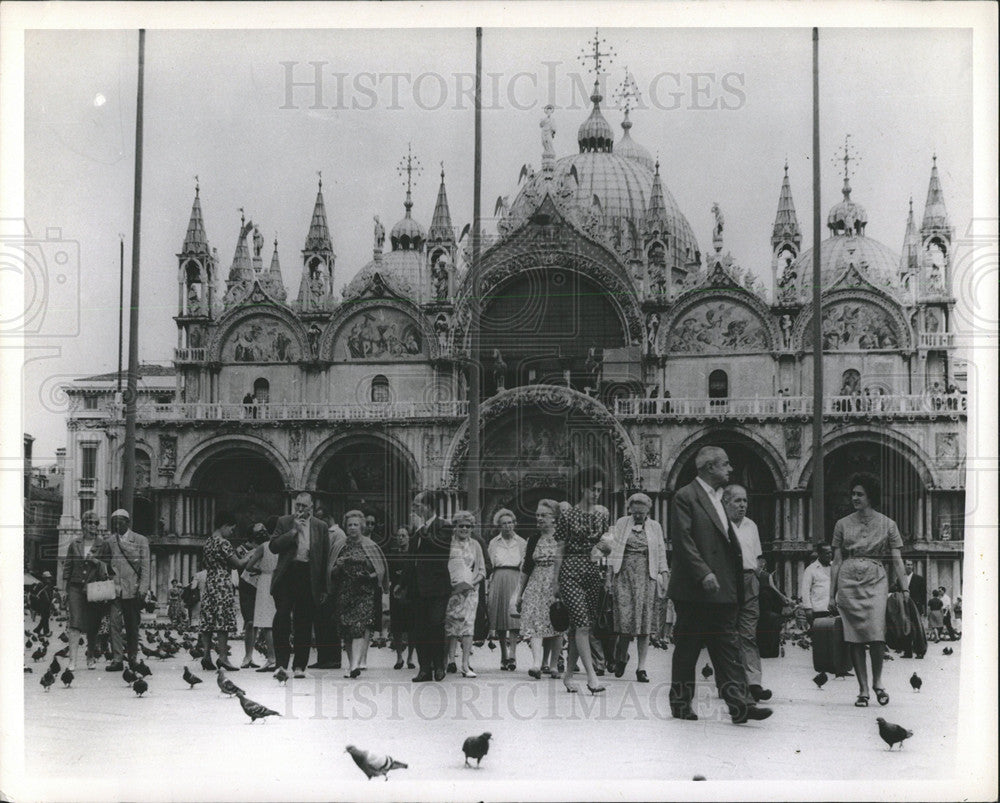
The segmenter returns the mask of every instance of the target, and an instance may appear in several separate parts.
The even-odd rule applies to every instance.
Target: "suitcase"
[[[844,674],[853,670],[848,646],[844,639],[843,623],[840,616],[819,618],[815,620],[811,631],[813,666],[816,671],[834,674]]]

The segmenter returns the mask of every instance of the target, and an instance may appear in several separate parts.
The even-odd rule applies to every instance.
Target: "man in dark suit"
[[[696,664],[703,646],[707,647],[717,677],[717,684],[735,725],[771,716],[771,709],[755,706],[751,700],[738,643],[738,613],[744,594],[741,549],[722,505],[722,494],[733,468],[723,448],[708,446],[698,452],[695,459],[697,477],[690,483],[676,492],[670,516],[673,553],[668,595],[673,600],[676,612],[670,700],[673,717],[692,721],[698,718],[692,709]]]
[[[271,593],[274,598],[276,610],[273,630],[277,667],[287,669],[291,651],[289,640],[294,619],[294,656],[292,663],[294,678],[304,678],[309,659],[314,616],[317,608],[324,602],[327,591],[326,569],[329,552],[329,527],[323,520],[312,516],[313,504],[310,494],[304,492],[297,495],[294,501],[294,514],[281,517],[269,542],[269,550],[278,556],[277,564],[272,576]]]
[[[926,611],[927,593],[926,579],[921,575],[915,573],[913,560],[905,560],[906,584],[910,599],[914,602],[920,615],[924,616]],[[903,658],[913,658],[913,647],[908,643],[902,655]],[[918,657],[922,658],[923,654],[918,648]]]
[[[451,591],[451,582],[448,567],[452,530],[451,523],[437,516],[437,509],[441,502],[441,493],[436,491],[423,491],[414,498],[411,509],[414,517],[423,522],[410,539],[410,577],[407,585],[410,596],[413,631],[411,637],[416,644],[419,666],[418,674],[413,678],[412,682],[440,681],[445,678],[447,642],[444,629],[445,611]]]

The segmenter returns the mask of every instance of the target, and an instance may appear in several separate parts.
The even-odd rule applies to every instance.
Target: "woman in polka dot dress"
[[[588,690],[593,694],[604,692],[604,687],[598,685],[590,649],[590,630],[596,623],[600,598],[604,579],[599,566],[590,555],[609,527],[609,517],[606,509],[600,507],[599,502],[603,494],[605,479],[604,474],[598,467],[581,469],[573,483],[580,493],[580,501],[573,507],[563,510],[556,527],[555,540],[563,544],[562,559],[555,568],[558,589],[557,595],[570,612],[570,632],[564,684],[568,692],[577,692],[578,688],[572,681],[573,668],[578,655],[586,672]]]

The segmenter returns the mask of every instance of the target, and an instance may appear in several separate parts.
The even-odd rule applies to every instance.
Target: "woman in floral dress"
[[[456,643],[460,642],[462,649],[462,663],[461,670],[463,677],[477,678],[469,663],[474,633],[475,621],[479,600],[478,588],[485,578],[486,574],[484,557],[481,545],[472,535],[475,525],[475,518],[471,512],[459,511],[452,518],[453,531],[448,566],[452,590],[446,606],[445,619],[445,633],[449,640],[449,654]]]
[[[177,580],[172,578],[170,589],[168,593],[168,614],[171,626],[177,629],[182,630],[186,628],[188,623],[187,610],[182,598],[182,590]]]
[[[330,551],[331,576],[335,584],[339,615],[340,635],[344,639],[350,667],[344,677],[359,678],[362,670],[360,664],[376,618],[376,589],[380,587],[384,593],[388,587],[388,568],[384,555],[378,545],[365,535],[365,514],[358,510],[353,510],[344,515],[345,540],[338,541]]]
[[[528,672],[529,676],[539,680],[544,673],[558,679],[557,661],[562,649],[562,634],[554,631],[550,618],[550,607],[555,600],[555,566],[557,554],[561,554],[562,547],[555,539],[556,522],[559,512],[558,503],[550,499],[543,499],[537,504],[536,515],[538,533],[529,538],[521,571],[520,584],[512,602],[513,608],[521,613],[521,634],[530,639],[532,665]]]
[[[604,490],[604,473],[599,468],[591,467],[578,472],[574,485],[580,490],[580,501],[573,507],[563,511],[556,525],[555,540],[563,545],[563,555],[556,558],[557,594],[570,613],[571,633],[563,682],[568,692],[578,692],[578,687],[571,681],[577,656],[581,659],[586,673],[588,690],[593,694],[605,691],[605,687],[599,686],[590,649],[590,631],[596,624],[604,580],[600,567],[591,555],[597,548],[605,554],[610,551],[610,544],[601,538],[608,531],[609,519],[608,511],[598,505]]]
[[[243,571],[250,561],[250,555],[237,556],[230,540],[237,524],[235,516],[227,511],[218,511],[215,517],[215,530],[204,546],[202,563],[206,573],[204,590],[201,601],[201,638],[205,653],[202,664],[205,669],[216,668],[211,659],[212,637],[214,632],[218,661],[217,666],[230,671],[238,671],[238,667],[231,664],[228,658],[228,636],[236,633],[235,598],[231,575],[232,570]]]

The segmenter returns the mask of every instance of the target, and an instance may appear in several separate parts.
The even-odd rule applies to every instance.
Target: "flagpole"
[[[482,100],[482,27],[476,27],[475,113],[474,136],[474,191],[473,208],[470,320],[471,333],[468,378],[469,424],[469,443],[466,472],[467,504],[469,509],[478,514],[481,502],[480,471],[480,405],[481,383],[480,346],[480,296],[479,261],[481,246],[481,150],[482,139],[481,122]]]
[[[145,30],[140,28],[139,33],[134,179],[134,193],[129,336],[129,361],[126,397],[125,432],[121,505],[131,516],[135,489],[135,453],[138,362],[140,242],[142,171],[144,58]]]
[[[812,445],[813,463],[812,478],[811,541],[822,544],[828,540],[828,535],[825,531],[824,501],[824,468],[822,434],[823,410],[823,352],[822,329],[821,216],[820,167],[819,66],[818,46],[819,40],[818,28],[813,28],[813,232],[813,292],[812,296],[813,376],[813,402]]]
[[[119,319],[118,342],[117,391],[120,395],[122,391],[123,357],[123,328],[124,306],[124,239],[120,233],[119,264]]]

